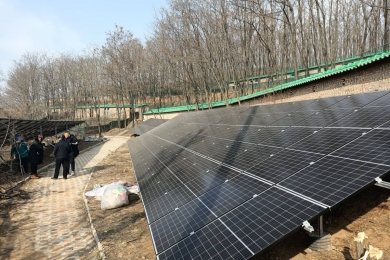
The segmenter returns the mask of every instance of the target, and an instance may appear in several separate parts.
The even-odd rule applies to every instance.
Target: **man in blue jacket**
[[[59,171],[62,164],[63,170],[63,179],[67,179],[67,175],[69,171],[69,159],[70,149],[71,149],[67,142],[64,140],[64,136],[60,135],[58,137],[58,141],[55,146],[54,149],[54,155],[56,159],[55,171],[54,175],[51,179],[58,179]]]

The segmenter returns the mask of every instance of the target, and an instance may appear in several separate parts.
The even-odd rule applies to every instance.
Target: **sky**
[[[161,8],[167,6],[166,0],[41,0],[0,0],[0,70],[6,75],[15,60],[19,60],[22,55],[28,52],[39,52],[43,51],[51,54],[60,53],[79,53],[91,44],[100,46],[104,45],[106,38],[106,32],[111,32],[115,30],[115,24],[121,26],[126,30],[130,31],[144,43],[147,36],[151,36],[153,29],[153,23]]]

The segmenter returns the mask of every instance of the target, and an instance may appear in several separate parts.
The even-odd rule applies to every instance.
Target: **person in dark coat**
[[[30,147],[29,154],[29,159],[31,166],[31,179],[38,179],[39,177],[37,173],[37,169],[38,165],[43,163],[44,148],[43,147],[42,141],[44,140],[44,136],[39,134]]]
[[[74,176],[75,174],[75,159],[78,155],[79,153],[78,146],[78,142],[77,138],[68,131],[67,130],[64,134],[65,140],[69,145],[71,148],[70,154],[69,156],[69,160],[71,171],[71,176]]]
[[[63,170],[63,179],[67,179],[67,175],[69,171],[69,161],[70,147],[65,140],[64,136],[60,135],[58,137],[58,141],[55,146],[54,149],[54,155],[56,159],[55,171],[54,175],[51,179],[58,179],[59,171],[62,164]]]

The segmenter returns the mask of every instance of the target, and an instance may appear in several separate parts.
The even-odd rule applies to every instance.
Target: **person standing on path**
[[[19,169],[22,174],[27,174],[28,172],[28,157],[29,153],[27,144],[25,142],[23,137],[21,136],[16,136],[15,139],[15,143],[12,147],[11,152],[11,161],[14,157],[18,160],[19,164]]]
[[[63,170],[63,179],[67,179],[67,175],[69,171],[69,159],[70,149],[71,149],[67,142],[64,140],[64,136],[60,135],[58,137],[58,141],[55,146],[54,149],[54,155],[56,159],[55,171],[54,176],[50,179],[58,179],[59,171],[62,164]]]
[[[69,156],[69,161],[71,169],[71,176],[74,176],[75,174],[75,159],[78,155],[79,153],[78,146],[78,142],[77,138],[68,131],[67,130],[64,134],[65,140],[69,145],[71,148],[71,150]]]
[[[37,169],[38,165],[43,163],[44,148],[43,147],[42,141],[44,140],[44,136],[39,134],[30,147],[29,154],[29,159],[31,167],[31,179],[38,179],[39,177],[37,173]]]

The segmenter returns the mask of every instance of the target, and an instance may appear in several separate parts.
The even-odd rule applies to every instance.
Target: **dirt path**
[[[79,155],[76,160],[76,176],[63,180],[61,174],[58,180],[50,180],[55,168],[51,167],[42,173],[46,177],[36,180],[30,180],[23,188],[30,198],[20,202],[2,217],[0,241],[0,259],[78,259],[92,249],[96,244],[91,232],[89,223],[86,216],[82,194],[92,168],[128,140],[128,137],[114,137],[105,143]]]
[[[88,197],[88,204],[93,224],[97,232],[99,239],[103,246],[107,259],[124,259],[128,260],[143,259],[155,260],[155,255],[150,233],[146,219],[142,203],[138,195],[129,195],[130,204],[126,206],[109,210],[102,210],[100,207],[100,202],[92,197]],[[92,190],[95,184],[106,184],[122,180],[136,184],[134,173],[132,167],[127,144],[120,146],[117,151],[108,156],[96,166],[86,190]],[[92,259],[97,258],[98,254],[97,248],[88,254],[82,259]]]

